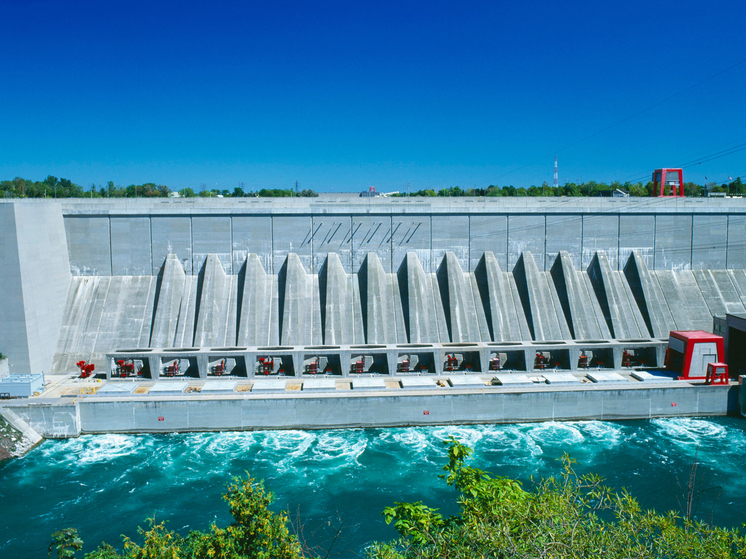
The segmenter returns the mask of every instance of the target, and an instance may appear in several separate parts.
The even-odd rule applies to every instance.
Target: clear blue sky
[[[0,3],[0,131],[0,178],[42,179],[49,173],[83,185],[155,182],[175,188],[206,186],[231,189],[244,180],[247,189],[299,185],[319,191],[357,191],[374,184],[380,191],[458,186],[551,184],[554,154],[559,157],[560,182],[583,180],[647,180],[654,167],[678,166],[746,143],[746,2],[730,0],[690,1],[450,2],[342,2],[94,0],[5,0]],[[746,175],[746,149],[685,169],[685,179],[699,182]]]

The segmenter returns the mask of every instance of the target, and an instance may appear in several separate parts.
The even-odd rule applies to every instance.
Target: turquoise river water
[[[241,432],[152,435],[98,435],[58,441],[46,441],[24,458],[5,463],[0,469],[0,558],[46,558],[51,532],[64,527],[78,527],[89,551],[104,539],[121,548],[121,534],[136,538],[137,528],[150,515],[168,521],[168,527],[182,533],[207,527],[212,521],[224,526],[231,520],[221,496],[227,480],[246,471],[263,480],[276,496],[276,507],[288,510],[293,521],[302,525],[302,541],[325,554],[334,539],[329,557],[359,557],[371,541],[395,538],[395,531],[384,523],[380,512],[395,501],[420,500],[447,513],[454,512],[454,492],[437,477],[445,461],[445,448],[441,441],[452,435],[476,449],[473,464],[496,474],[520,478],[529,487],[531,475],[544,476],[559,473],[558,460],[566,451],[579,461],[578,470],[600,472],[611,486],[628,488],[645,507],[681,510],[678,504],[696,454],[699,480],[705,490],[698,508],[700,518],[711,514],[715,523],[734,527],[746,521],[746,478],[742,473],[746,448],[746,420],[734,418],[691,419],[683,418],[620,422],[581,422],[352,430]]]

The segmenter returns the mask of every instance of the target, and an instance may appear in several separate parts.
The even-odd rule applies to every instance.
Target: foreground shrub
[[[604,486],[600,477],[592,474],[580,476],[573,470],[573,459],[564,456],[561,476],[540,480],[530,492],[515,480],[491,476],[481,470],[464,465],[472,450],[452,438],[444,443],[449,446],[449,461],[441,477],[457,490],[459,514],[445,519],[436,510],[419,503],[398,503],[384,512],[387,523],[393,522],[401,537],[398,541],[374,546],[369,555],[377,559],[464,558],[553,558],[557,559],[584,558],[746,558],[746,538],[738,531],[713,527],[670,512],[663,514],[641,509],[637,501],[624,490],[615,492]]]

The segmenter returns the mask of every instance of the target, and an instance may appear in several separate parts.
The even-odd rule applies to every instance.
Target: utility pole
[[[299,182],[297,179],[295,182],[295,196],[297,197],[299,193]]]
[[[556,189],[557,194],[559,197],[558,177],[558,173],[557,156],[555,156],[554,165],[554,170],[553,185],[554,189]]]

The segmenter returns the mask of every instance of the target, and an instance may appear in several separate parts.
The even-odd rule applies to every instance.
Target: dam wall
[[[256,254],[266,272],[277,275],[289,253],[297,254],[306,272],[319,273],[328,253],[336,253],[345,273],[357,273],[369,252],[376,253],[385,272],[396,273],[409,252],[415,252],[425,272],[435,273],[447,251],[453,252],[463,271],[474,272],[486,250],[493,253],[501,270],[513,270],[523,252],[531,252],[539,271],[550,271],[560,251],[567,251],[576,269],[587,269],[597,251],[604,251],[612,270],[622,270],[633,251],[638,251],[651,270],[746,269],[746,201],[739,199],[500,198],[367,198],[331,197],[266,199],[256,198],[137,200],[78,200],[62,202],[71,273],[75,275],[112,276],[157,275],[168,254],[177,254],[187,275],[197,275],[208,255],[215,254],[226,274],[238,274],[248,254]]]
[[[666,338],[670,329],[712,329],[712,317],[746,310],[746,203],[739,199],[581,199],[563,198],[363,199],[331,196],[312,199],[65,200],[0,202],[1,259],[0,287],[12,295],[0,301],[0,351],[8,355],[12,373],[72,371],[80,358],[106,369],[106,354],[118,349],[280,345],[443,343]]]

